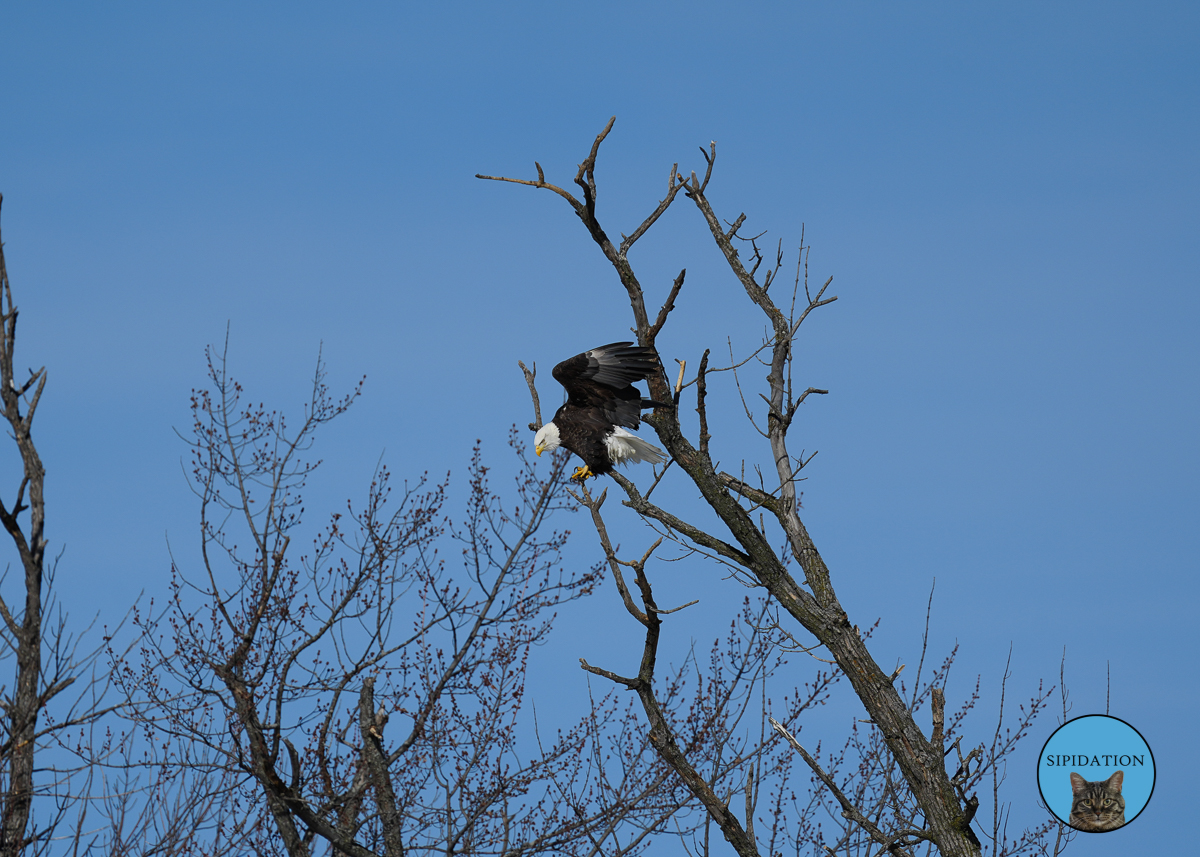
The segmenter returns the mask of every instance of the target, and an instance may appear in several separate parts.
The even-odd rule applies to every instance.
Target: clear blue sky
[[[193,549],[195,509],[179,468],[189,389],[203,382],[203,347],[230,332],[233,367],[256,398],[297,407],[321,341],[335,388],[367,374],[365,398],[326,438],[328,507],[360,493],[382,451],[397,472],[462,470],[475,437],[500,456],[507,426],[530,419],[517,359],[542,365],[626,334],[629,313],[613,275],[567,207],[549,194],[474,180],[474,172],[532,176],[534,159],[565,183],[610,115],[619,117],[599,162],[600,216],[611,234],[630,230],[662,195],[671,163],[698,170],[700,146],[716,139],[720,158],[709,194],[721,213],[794,247],[805,224],[815,278],[833,275],[838,302],[810,321],[802,352],[805,382],[832,392],[806,408],[802,445],[820,450],[805,487],[806,520],[859,624],[885,616],[874,651],[883,664],[914,657],[930,582],[937,577],[933,646],[962,645],[957,691],[967,693],[976,673],[993,689],[1012,643],[1011,701],[1055,681],[1064,645],[1075,715],[1104,711],[1106,664],[1112,669],[1112,712],[1140,729],[1159,760],[1155,799],[1131,829],[1075,844],[1076,853],[1181,852],[1197,765],[1195,658],[1198,374],[1198,116],[1200,12],[1189,3],[848,3],[476,4],[18,4],[6,10],[0,59],[0,175],[8,268],[21,312],[19,364],[48,365],[50,381],[36,430],[47,469],[51,551],[62,547],[66,606],[111,621],[136,594],[163,591],[171,545]],[[661,297],[680,266],[690,270],[680,309],[661,345],[668,361],[755,340],[760,328],[685,200],[633,252],[650,294]],[[1058,723],[1046,716],[1009,772],[1016,822],[1037,820],[1035,752]],[[672,585],[719,603],[732,585],[699,567]],[[607,588],[585,610],[606,628],[624,618]],[[563,671],[594,642],[564,643]],[[546,371],[542,396],[558,401]]]

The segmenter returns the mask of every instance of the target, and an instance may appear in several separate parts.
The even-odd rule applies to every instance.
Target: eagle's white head
[[[546,451],[551,451],[558,448],[561,442],[558,426],[551,422],[544,425],[537,433],[535,437],[535,452],[539,456]]]

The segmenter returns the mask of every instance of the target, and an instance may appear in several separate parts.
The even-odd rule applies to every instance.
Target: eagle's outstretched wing
[[[571,394],[584,382],[589,381],[616,389],[620,389],[645,378],[658,367],[658,357],[653,349],[635,345],[630,342],[617,342],[592,349],[563,361],[554,368],[552,374]]]
[[[644,379],[659,368],[658,356],[652,348],[637,346],[630,342],[618,342],[592,349],[563,361],[554,367],[552,374],[568,391],[568,405],[582,409],[598,408],[610,423],[636,429],[639,425],[641,409],[658,404],[648,399],[643,399],[641,393],[631,384]]]

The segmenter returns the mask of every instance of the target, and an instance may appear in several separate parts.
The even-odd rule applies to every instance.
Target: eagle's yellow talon
[[[643,397],[633,383],[647,378],[662,368],[654,348],[627,342],[617,342],[595,348],[561,362],[553,368],[553,376],[567,391],[568,397],[553,419],[538,429],[534,441],[537,455],[562,447],[585,459],[584,465],[576,468],[570,480],[581,485],[586,479],[610,472],[614,466],[642,462],[661,464],[668,459],[662,450],[626,430],[625,426],[637,429],[642,410],[662,404]],[[588,460],[597,462],[598,471],[591,471]]]

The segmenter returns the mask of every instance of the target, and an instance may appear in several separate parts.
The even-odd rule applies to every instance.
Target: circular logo
[[[1119,718],[1103,715],[1085,715],[1069,721],[1058,728],[1045,743],[1038,761],[1038,784],[1044,803],[1060,821],[1079,831],[1101,833],[1117,829],[1132,821],[1148,803],[1155,784],[1155,764],[1149,746],[1137,730]]]

